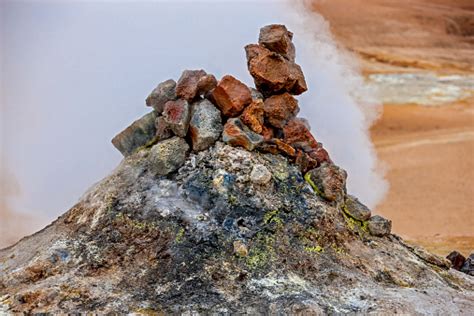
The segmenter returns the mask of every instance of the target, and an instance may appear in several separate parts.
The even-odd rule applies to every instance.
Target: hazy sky
[[[357,75],[350,71],[334,45],[328,31],[326,22],[319,17],[292,12],[292,7],[268,1],[163,2],[61,1],[1,1],[1,49],[2,101],[0,135],[2,143],[2,167],[12,174],[21,191],[20,197],[8,197],[8,201],[15,211],[37,214],[51,220],[72,206],[90,185],[107,175],[120,162],[121,156],[110,143],[111,138],[134,120],[148,111],[144,101],[149,92],[160,82],[169,78],[177,79],[183,69],[203,69],[219,77],[229,73],[249,84],[253,83],[247,71],[244,46],[257,41],[259,27],[270,23],[287,23],[295,34],[298,61],[306,74],[310,91],[300,98],[301,113],[310,119],[313,133],[329,150],[335,161],[351,172],[350,187],[371,205],[381,197],[367,189],[381,179],[373,171],[375,160],[367,135],[364,113],[354,102],[353,92],[361,89]]]

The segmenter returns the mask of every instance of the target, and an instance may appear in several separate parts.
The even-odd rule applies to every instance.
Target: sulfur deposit
[[[87,312],[102,313],[187,314],[304,314],[363,313],[462,314],[474,309],[474,280],[470,276],[450,268],[450,262],[406,242],[391,232],[391,221],[374,214],[360,201],[346,191],[347,172],[333,163],[328,153],[312,134],[306,120],[298,117],[300,105],[296,97],[308,89],[302,69],[297,63],[292,33],[283,25],[269,25],[261,28],[258,43],[245,46],[248,69],[255,82],[255,88],[249,87],[230,74],[218,79],[203,70],[185,70],[177,81],[170,79],[158,84],[146,99],[146,103],[152,110],[113,138],[112,143],[126,157],[113,173],[91,188],[77,204],[45,229],[0,252],[0,312],[66,313]]]

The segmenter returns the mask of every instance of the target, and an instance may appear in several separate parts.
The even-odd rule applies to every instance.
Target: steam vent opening
[[[151,111],[137,120],[113,138],[111,143],[125,156],[119,166],[107,177],[89,189],[76,205],[44,229],[10,247],[0,250],[0,313],[82,313],[193,314],[316,315],[344,313],[464,314],[473,309],[474,281],[468,274],[450,269],[451,262],[414,245],[391,233],[392,221],[375,214],[346,189],[347,172],[333,162],[305,119],[297,117],[302,106],[296,97],[309,89],[304,74],[295,57],[294,35],[285,25],[274,24],[261,27],[257,43],[245,46],[248,69],[256,86],[249,87],[231,74],[218,78],[202,69],[184,70],[179,78],[160,82],[144,101]]]

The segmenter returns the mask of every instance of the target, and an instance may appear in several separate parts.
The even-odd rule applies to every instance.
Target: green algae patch
[[[320,253],[324,252],[324,248],[318,245],[316,246],[308,246],[304,247],[304,251],[311,253]]]
[[[182,243],[184,240],[185,231],[184,228],[180,228],[177,233],[175,238],[175,242],[178,244]]]
[[[266,235],[263,233],[259,233],[256,238],[254,246],[251,247],[245,261],[248,268],[253,270],[260,269],[266,266],[270,262],[275,259],[275,251],[274,247],[275,239],[273,235]]]
[[[321,191],[316,185],[313,181],[312,181],[310,172],[307,172],[304,177],[304,178],[308,184],[309,183],[310,185],[316,193],[320,196],[324,198],[324,194]]]
[[[280,219],[282,218],[278,216],[280,212],[277,210],[273,210],[266,213],[265,214],[263,218],[264,224],[270,224],[275,223],[278,228],[280,228],[282,227],[284,223],[283,219]]]
[[[366,221],[360,221],[352,217],[348,210],[346,205],[342,205],[342,213],[346,222],[347,226],[350,230],[358,233],[361,238],[362,238],[367,234],[369,233],[368,228],[368,222]]]

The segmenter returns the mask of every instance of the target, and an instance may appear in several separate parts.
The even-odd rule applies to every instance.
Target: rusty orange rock
[[[200,70],[184,70],[176,85],[176,93],[177,97],[189,101],[193,100],[198,94],[199,88],[199,83],[200,79],[208,74],[202,69]]]
[[[294,118],[287,123],[283,128],[284,140],[287,143],[293,146],[294,148],[301,149],[305,152],[309,152],[314,150],[320,147],[318,143],[309,130],[307,126],[307,123],[304,119]]]
[[[296,154],[296,150],[291,146],[279,139],[272,139],[273,143],[277,146],[278,150],[283,153],[290,157],[294,157]]]
[[[252,101],[250,105],[245,108],[240,118],[241,118],[242,122],[247,125],[250,129],[259,134],[261,134],[263,129],[264,117],[264,104],[262,100],[258,99]]]
[[[295,98],[288,93],[283,93],[283,94],[271,96],[264,101],[264,105],[265,117],[267,119],[268,123],[275,127],[279,128],[283,128],[287,123],[290,119],[294,118],[299,111],[298,102]]]
[[[292,44],[293,33],[287,30],[286,25],[273,24],[265,26],[260,29],[259,40],[259,44],[260,44],[268,49],[281,55],[287,59],[294,62],[295,58],[295,47],[293,43]]]
[[[250,89],[243,83],[232,76],[226,74],[219,82],[217,86],[212,93],[212,100],[221,111],[224,116],[229,117],[233,117],[237,116],[241,113],[245,106],[251,103],[252,99]]]
[[[263,138],[261,135],[257,134],[252,131],[245,125],[242,122],[239,118],[230,118],[224,126],[224,129],[222,135],[222,140],[226,143],[232,146],[239,146],[244,148],[250,151],[254,149],[258,146],[263,142]]]

